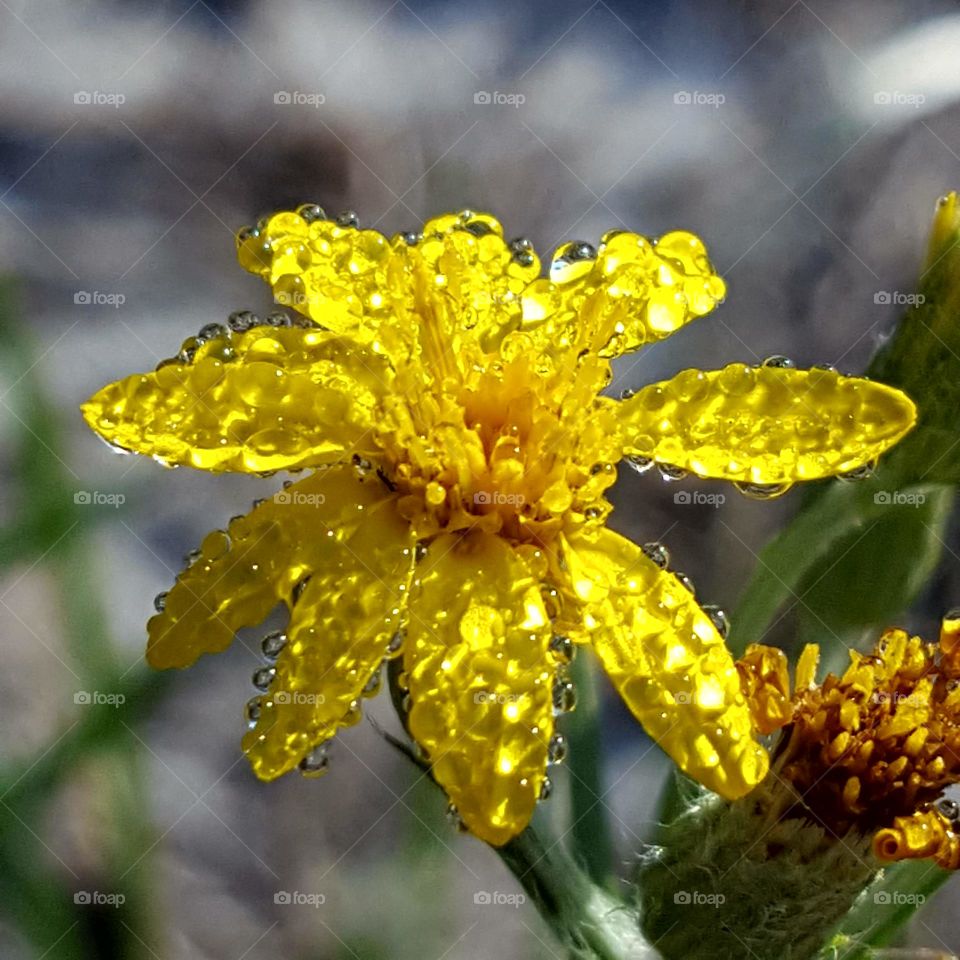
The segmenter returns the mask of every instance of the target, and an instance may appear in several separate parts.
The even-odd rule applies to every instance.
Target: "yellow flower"
[[[725,292],[696,236],[676,231],[654,243],[633,233],[609,232],[598,250],[578,242],[558,249],[545,280],[528,241],[507,242],[493,217],[467,211],[430,220],[421,233],[387,237],[310,206],[278,214],[238,234],[239,262],[271,284],[276,299],[302,314],[296,326],[235,313],[229,327],[208,326],[153,372],[106,386],[83,407],[88,424],[109,442],[173,465],[252,472],[313,468],[315,472],[208,537],[149,625],[148,660],[157,667],[187,667],[202,653],[224,650],[239,627],[260,622],[279,600],[291,605],[289,636],[267,638],[274,661],[255,676],[264,696],[251,703],[244,748],[258,776],[269,780],[301,764],[316,772],[324,760],[312,750],[359,717],[359,699],[375,690],[383,658],[403,658],[395,682],[406,690],[406,723],[466,825],[481,838],[500,845],[525,827],[544,786],[547,766],[564,748],[554,731],[554,711],[571,705],[565,666],[577,644],[590,644],[633,713],[684,770],[727,798],[743,795],[763,778],[768,758],[755,741],[734,665],[716,625],[655,544],[646,551],[604,527],[609,505],[604,496],[620,459],[779,489],[790,482],[858,470],[899,439],[914,424],[914,405],[895,389],[833,372],[735,364],[711,373],[689,370],[620,402],[600,394],[611,378],[611,358],[663,338],[714,307]]]
[[[758,732],[767,733],[785,727],[771,775],[790,788],[795,806],[792,816],[806,816],[838,838],[852,832],[873,838],[873,852],[880,861],[926,857],[951,870],[960,866],[960,839],[957,803],[942,796],[947,787],[960,781],[960,612],[944,619],[938,647],[896,628],[884,632],[871,656],[851,652],[851,663],[841,678],[830,674],[819,687],[813,682],[820,652],[815,645],[807,645],[797,665],[794,694],[790,696],[786,657],[779,649],[753,645],[737,664]]]

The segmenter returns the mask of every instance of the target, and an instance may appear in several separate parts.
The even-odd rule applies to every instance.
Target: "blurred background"
[[[258,784],[238,751],[259,633],[180,675],[151,676],[142,662],[146,620],[193,546],[280,481],[208,476],[113,454],[82,425],[77,405],[105,382],[155,365],[191,333],[239,308],[268,310],[267,289],[235,265],[233,231],[270,211],[311,200],[392,234],[448,209],[487,209],[546,253],[566,239],[593,240],[615,226],[655,235],[681,227],[701,234],[730,290],[724,307],[660,346],[619,363],[615,393],[693,366],[780,355],[861,372],[912,296],[935,199],[960,184],[960,10],[949,0],[778,0],[728,3],[601,0],[473,4],[458,0],[192,0],[157,2],[0,0],[0,643],[0,954],[5,958],[418,958],[557,957],[557,946],[533,909],[478,895],[519,891],[493,852],[448,825],[441,796],[366,721],[337,740],[327,777]],[[770,504],[745,500],[728,488],[710,502],[677,503],[676,491],[719,493],[722,489],[624,472],[615,490],[614,526],[640,542],[664,538],[705,601],[733,607],[763,546],[799,506],[798,492]],[[603,723],[598,802],[608,811],[622,875],[649,835],[665,763],[602,680],[596,686]],[[932,635],[941,611],[960,602],[960,538],[954,525],[933,584],[899,622]],[[943,949],[960,945],[960,886],[950,884],[913,924],[908,942]],[[570,800],[564,772],[538,817],[561,826]],[[788,609],[766,641],[792,643],[795,623]],[[375,702],[369,713],[393,728],[388,703]]]

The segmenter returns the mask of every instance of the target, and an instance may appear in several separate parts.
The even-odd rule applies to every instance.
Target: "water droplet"
[[[196,337],[201,341],[205,341],[228,336],[229,332],[227,328],[223,325],[218,323],[210,323],[201,328]]]
[[[574,684],[571,680],[563,678],[557,678],[554,682],[552,693],[552,700],[555,711],[563,713],[574,711],[576,705],[577,697],[576,689]]]
[[[240,310],[230,314],[228,318],[228,324],[231,330],[235,332],[245,332],[260,323],[260,318],[255,314],[248,310]]]
[[[301,218],[309,223],[320,220],[326,219],[326,215],[322,207],[315,203],[307,203],[298,207],[296,211]]]
[[[764,359],[761,365],[765,367],[784,368],[796,368],[795,362],[786,356],[780,355],[773,355]]]
[[[642,475],[648,472],[654,465],[654,460],[637,455],[628,455],[625,459],[628,464],[633,470]]]
[[[386,649],[386,656],[391,659],[398,655],[402,650],[405,640],[405,630],[401,628],[394,633],[389,642]]]
[[[494,232],[488,224],[481,220],[476,220],[465,224],[464,229],[477,237],[481,237],[490,234]]]
[[[552,782],[548,777],[544,777],[542,782],[538,799],[542,801],[548,800],[553,791],[553,786]]]
[[[202,551],[199,549],[194,549],[185,555],[184,562],[187,567],[190,567],[200,559],[202,555]]]
[[[401,234],[401,236],[404,242],[409,246],[415,246],[422,241],[423,237],[422,233],[411,231],[407,231]]]
[[[337,224],[342,227],[348,227],[359,228],[359,218],[356,212],[348,210],[339,214],[336,219]]]
[[[292,325],[291,318],[286,312],[280,311],[274,311],[266,316],[265,321],[266,325],[274,327],[288,327]]]
[[[245,704],[245,715],[249,728],[253,729],[256,725],[262,713],[262,706],[260,697],[253,697]]]
[[[420,563],[427,556],[428,550],[428,543],[424,539],[417,542],[415,549],[415,556],[414,558],[416,563]]]
[[[179,352],[176,358],[181,364],[188,364],[192,363],[196,353],[197,348],[201,345],[201,341],[195,337],[188,337],[182,344]]]
[[[669,464],[659,463],[657,466],[663,480],[669,482],[674,482],[684,479],[687,475],[688,471],[682,468]]]
[[[576,646],[570,637],[561,635],[554,635],[550,641],[549,648],[554,655],[564,663],[569,663],[574,659],[576,652]]]
[[[276,674],[276,670],[273,666],[259,668],[253,675],[252,680],[253,686],[262,691],[267,691]]]
[[[584,511],[584,517],[588,520],[594,520],[602,518],[603,514],[603,508],[596,506],[589,506]]]
[[[596,250],[591,244],[584,241],[572,241],[559,249],[554,259],[561,259],[572,262],[590,260],[596,259],[597,254]]]
[[[620,391],[619,398],[623,401],[628,400],[635,396],[637,391],[631,388],[626,388]]]
[[[783,495],[791,488],[792,482],[786,482],[778,484],[762,484],[742,482],[738,482],[734,484],[737,490],[747,498],[759,500],[771,500]]]
[[[828,364],[824,364],[814,364],[812,369],[825,371],[833,373],[837,373],[838,372],[836,367],[832,365]]]
[[[549,762],[556,764],[562,763],[566,758],[568,751],[568,745],[565,737],[561,734],[557,733],[552,736],[548,746],[548,756]]]
[[[274,631],[264,636],[261,642],[261,647],[264,657],[270,660],[276,660],[286,645],[288,639],[286,634],[281,631]]]
[[[614,472],[615,469],[612,463],[599,462],[592,465],[590,469],[590,474],[595,476],[603,473],[610,474]]]
[[[943,797],[936,801],[935,806],[938,812],[952,822],[956,824],[960,819],[960,803],[951,798]]]
[[[446,813],[446,817],[449,823],[453,826],[460,832],[466,832],[467,828],[456,807],[453,803],[447,805]]]
[[[670,558],[669,552],[666,546],[659,542],[649,542],[642,545],[641,549],[646,556],[662,569],[664,569],[668,566]]]
[[[845,482],[856,482],[868,479],[873,476],[877,465],[876,461],[872,461],[867,463],[856,469],[838,475],[838,479]]]
[[[355,726],[362,718],[362,707],[360,701],[356,699],[351,701],[348,708],[340,719],[340,723],[344,726]]]
[[[564,283],[579,279],[591,271],[596,254],[595,248],[588,243],[581,241],[573,241],[562,246],[555,251],[550,266],[550,280],[559,283]]]
[[[678,582],[693,595],[696,593],[694,584],[689,576],[682,572],[674,572],[674,575]]]
[[[161,592],[156,595],[154,599],[154,607],[157,613],[164,613],[169,592]]]
[[[529,266],[533,264],[535,259],[535,254],[531,242],[526,238],[516,238],[509,243],[508,247],[512,255],[512,260],[522,266]]]
[[[303,776],[315,778],[324,775],[329,770],[329,759],[327,753],[327,747],[326,743],[322,743],[314,748],[302,758],[298,765],[298,769]]]
[[[379,667],[371,676],[363,687],[361,693],[363,697],[373,697],[379,693],[382,683],[382,672]]]
[[[239,229],[236,234],[236,240],[238,244],[253,237],[259,236],[260,231],[254,227],[247,224]]]
[[[708,616],[720,635],[724,638],[727,638],[730,628],[730,622],[728,616],[722,608],[716,605],[705,605],[701,608]]]

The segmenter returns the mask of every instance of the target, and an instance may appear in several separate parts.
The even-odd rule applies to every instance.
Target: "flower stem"
[[[528,829],[496,851],[516,877],[539,912],[565,947],[570,960],[658,960],[659,955],[641,935],[638,916],[635,910],[594,882],[556,843],[546,846],[532,827]]]
[[[570,747],[570,756],[567,764],[570,775],[571,824],[569,834],[576,859],[582,863],[591,879],[600,884],[606,884],[610,880],[613,854],[607,819],[604,815],[600,723],[595,671],[589,658],[581,657],[573,664],[573,675],[578,694],[578,708],[570,717],[565,730]]]

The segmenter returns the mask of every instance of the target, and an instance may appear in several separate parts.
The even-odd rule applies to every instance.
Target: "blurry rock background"
[[[960,181],[960,9],[948,0],[826,0],[498,3],[307,0],[141,2],[0,0],[0,270],[14,285],[5,300],[0,378],[1,561],[0,782],[0,954],[5,957],[392,958],[553,957],[557,948],[532,909],[476,902],[478,892],[517,892],[493,853],[446,824],[441,800],[366,722],[339,739],[327,778],[257,784],[238,750],[259,635],[165,683],[153,710],[117,705],[118,734],[62,755],[57,746],[82,721],[99,677],[138,676],[152,596],[168,587],[189,548],[278,482],[206,476],[115,456],[82,426],[76,405],[102,384],[170,355],[185,336],[241,307],[268,309],[266,290],[234,264],[233,230],[265,213],[312,199],[392,234],[447,209],[488,209],[546,253],[569,237],[593,241],[614,226],[656,235],[681,226],[703,235],[730,292],[720,311],[618,368],[617,393],[692,365],[708,367],[775,354],[860,372],[912,294],[934,202]],[[622,472],[613,525],[639,541],[664,538],[705,599],[732,607],[762,546],[796,507],[798,493],[769,505],[743,500],[733,490]],[[629,861],[647,834],[664,763],[605,686],[604,779],[620,857]],[[912,925],[911,943],[957,949],[959,888],[954,884]],[[960,548],[954,529],[943,576],[904,623],[928,630],[960,590]],[[677,504],[676,491],[724,492],[720,506]],[[566,801],[563,773],[542,817],[562,817]],[[124,496],[122,505],[72,502],[82,492]],[[789,612],[770,640],[790,637]],[[390,726],[386,703],[370,711]]]

